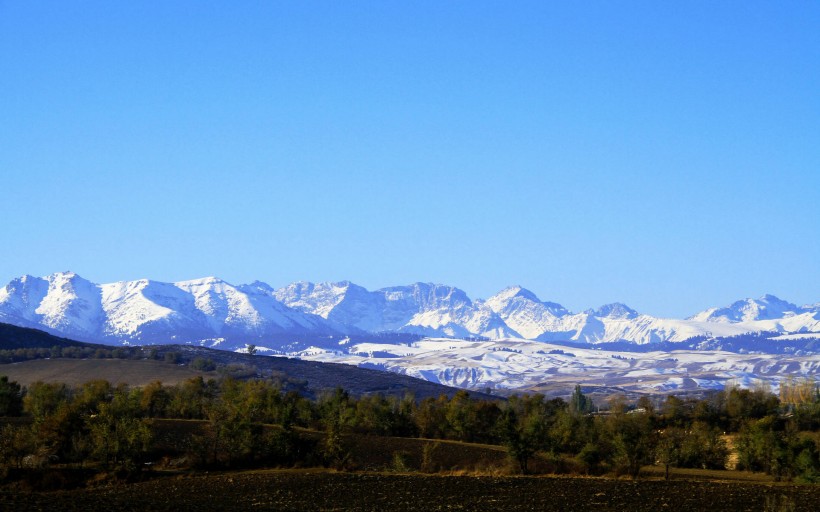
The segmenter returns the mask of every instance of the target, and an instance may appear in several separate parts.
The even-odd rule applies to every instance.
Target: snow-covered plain
[[[730,383],[748,387],[764,381],[775,390],[783,380],[788,378],[820,376],[820,357],[813,355],[740,354],[731,352],[690,350],[635,352],[570,347],[542,342],[515,340],[474,341],[447,339],[426,339],[401,345],[364,343],[348,346],[346,351],[312,347],[288,355],[314,361],[339,362],[360,366],[375,367],[443,384],[482,391],[488,388],[508,390],[533,389],[554,387],[566,389],[577,383],[592,386],[618,387],[628,391],[663,393],[701,388],[720,388]]]

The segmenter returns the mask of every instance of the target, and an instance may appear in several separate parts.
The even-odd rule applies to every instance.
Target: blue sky
[[[739,298],[771,293],[799,303],[820,301],[820,3],[812,2],[465,2],[163,2],[0,2],[0,281],[70,269],[97,283],[146,277],[169,281],[216,275],[236,284],[260,278],[276,287],[298,280],[351,280],[370,288],[420,281],[453,283],[477,299],[516,283],[576,311],[619,300],[645,313],[680,317]]]

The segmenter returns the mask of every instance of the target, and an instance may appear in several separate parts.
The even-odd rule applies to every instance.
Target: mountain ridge
[[[771,295],[738,300],[726,306],[709,308],[685,319],[659,318],[640,313],[619,302],[575,313],[554,302],[543,301],[521,285],[511,286],[488,298],[472,300],[463,290],[449,285],[419,282],[370,291],[349,281],[314,283],[301,281],[276,289],[260,281],[236,286],[214,276],[171,283],[143,279],[102,284],[93,283],[68,270],[43,277],[21,276],[0,289],[0,321],[85,341],[113,344],[192,343],[234,350],[271,338],[292,335],[331,339],[360,334],[399,333],[431,337],[509,339],[590,343],[628,342],[638,344],[685,341],[700,336],[731,336],[754,332],[806,333],[820,331],[820,303],[801,307]]]

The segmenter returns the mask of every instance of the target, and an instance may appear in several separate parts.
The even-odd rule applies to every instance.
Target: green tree
[[[567,409],[557,411],[555,415],[555,419],[550,426],[548,434],[548,449],[556,453],[577,454],[590,442],[596,442],[595,435],[594,421],[592,417],[578,414]]]
[[[55,413],[59,408],[68,402],[70,395],[70,390],[65,384],[47,383],[37,381],[29,386],[23,400],[24,410],[33,417],[35,423],[40,423],[48,416]]]
[[[592,400],[583,393],[580,385],[576,385],[570,399],[569,406],[570,412],[577,414],[586,414],[594,411],[594,405]]]
[[[789,448],[792,453],[791,458],[793,462],[794,472],[798,480],[808,483],[816,483],[820,482],[820,450],[815,442],[809,438],[797,438],[790,444]]]
[[[670,466],[677,466],[680,459],[681,446],[685,435],[685,430],[671,425],[659,433],[658,442],[656,449],[657,459],[664,465],[665,471],[665,479],[669,480],[669,472]]]
[[[21,387],[16,381],[9,381],[7,375],[0,377],[0,416],[21,416],[23,408],[23,396]]]
[[[772,415],[758,420],[749,420],[741,427],[736,444],[738,455],[738,469],[742,469],[754,471],[762,471],[780,478],[782,475],[787,456],[787,444],[777,418]]]
[[[139,398],[139,404],[141,409],[146,416],[151,418],[164,417],[171,402],[171,396],[168,390],[164,387],[160,381],[155,381],[142,388]]]
[[[336,388],[332,394],[325,395],[320,398],[319,408],[325,432],[325,436],[322,443],[322,454],[327,464],[338,469],[343,469],[349,461],[350,453],[345,436],[346,430],[355,416],[353,406],[349,394],[341,388]]]
[[[678,454],[677,466],[682,467],[709,469],[725,469],[729,453],[728,447],[722,437],[722,432],[716,427],[710,426],[702,422],[694,422],[689,430],[685,431]]]
[[[93,445],[92,456],[107,466],[114,466],[129,470],[139,469],[139,463],[148,451],[151,445],[152,436],[150,426],[150,421],[142,417],[138,394],[129,392],[127,387],[121,386],[114,391],[111,401],[99,404],[99,412],[87,417],[87,425]]]
[[[644,414],[616,414],[608,417],[607,425],[610,438],[615,449],[614,460],[617,470],[625,472],[634,478],[638,476],[642,466],[653,462],[656,451],[657,437],[649,417]]]
[[[501,429],[504,443],[507,448],[510,455],[517,463],[522,474],[528,474],[528,462],[534,456],[537,451],[538,437],[538,425],[531,419],[523,424],[519,421],[518,416],[513,408],[507,408],[502,413],[500,420]]]
[[[435,399],[431,397],[424,399],[419,405],[414,414],[414,421],[420,437],[425,438],[436,438],[440,439],[446,437],[447,425],[446,411],[448,399],[445,395],[441,395]]]
[[[473,404],[467,392],[463,390],[459,390],[450,400],[445,413],[450,432],[455,439],[462,441],[471,441],[475,431],[474,425],[476,420],[475,411]]]
[[[24,457],[34,452],[35,446],[35,440],[31,429],[27,426],[20,426],[8,424],[0,428],[0,463],[18,468],[21,468]]]
[[[200,376],[195,376],[169,389],[170,399],[168,406],[168,414],[172,417],[190,419],[205,419],[206,411],[210,404],[215,398],[217,390],[217,386],[216,382],[212,380],[206,381]]]

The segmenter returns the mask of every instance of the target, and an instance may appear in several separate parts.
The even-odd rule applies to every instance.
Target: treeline
[[[38,359],[57,358],[84,359],[142,359],[163,360],[170,363],[190,362],[178,352],[168,350],[163,347],[139,346],[134,347],[126,346],[109,347],[98,345],[83,345],[79,344],[75,346],[63,346],[55,345],[49,348],[41,347],[32,347],[5,349],[0,350],[0,364],[19,362]]]
[[[632,405],[619,396],[609,402],[607,414],[600,414],[588,396],[577,386],[568,402],[535,394],[494,401],[471,399],[467,392],[418,401],[410,394],[403,397],[375,395],[356,398],[341,389],[326,392],[313,400],[265,380],[210,379],[195,377],[172,387],[157,382],[138,388],[95,380],[75,388],[60,384],[38,382],[26,388],[0,378],[0,416],[20,416],[24,420],[7,422],[0,432],[0,462],[9,468],[51,463],[90,465],[134,471],[162,456],[183,454],[192,465],[208,467],[327,465],[343,468],[352,465],[347,439],[352,435],[411,437],[503,445],[520,472],[544,470],[590,474],[616,473],[637,476],[643,465],[658,463],[674,467],[725,469],[729,453],[725,433],[733,434],[739,469],[764,471],[778,478],[815,482],[820,480],[820,451],[817,444],[820,427],[820,395],[813,382],[793,383],[801,389],[789,394],[788,404],[765,389],[728,388],[702,399],[684,399],[672,396],[657,404],[645,396]]]

